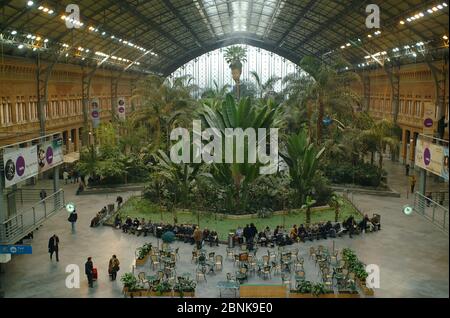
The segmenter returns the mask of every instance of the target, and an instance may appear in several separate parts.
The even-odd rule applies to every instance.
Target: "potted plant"
[[[291,290],[289,296],[291,298],[313,298],[312,291],[313,284],[309,281],[303,281],[298,284],[296,289],[295,290]]]
[[[152,247],[151,243],[145,243],[142,247],[138,248],[136,252],[136,266],[142,266],[146,263]]]
[[[188,278],[182,280],[177,282],[174,286],[174,292],[178,293],[181,298],[186,297],[194,297],[195,295],[196,282]]]
[[[153,287],[152,290],[151,296],[155,296],[172,297],[172,287],[168,281],[161,281]]]
[[[335,298],[334,293],[332,290],[328,290],[324,284],[322,283],[312,284],[312,293],[315,297],[324,298]]]
[[[341,298],[359,298],[360,296],[357,290],[356,283],[354,282],[350,282],[352,283],[348,283],[345,287],[339,289],[339,292],[338,297]]]
[[[229,65],[232,73],[232,77],[236,84],[237,92],[237,99],[241,98],[240,97],[240,77],[242,73],[242,68],[243,64],[242,63],[247,61],[246,56],[247,52],[246,48],[238,46],[231,46],[225,50],[224,58]]]
[[[122,281],[124,287],[123,290],[125,296],[135,297],[137,296],[141,296],[141,291],[139,288],[138,282],[136,277],[131,273],[125,273],[121,278],[121,283]]]

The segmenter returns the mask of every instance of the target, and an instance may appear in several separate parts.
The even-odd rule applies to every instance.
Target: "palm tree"
[[[240,99],[240,91],[239,87],[240,83],[240,77],[242,73],[242,64],[247,61],[247,49],[243,47],[237,46],[231,46],[225,50],[224,57],[230,68],[232,72],[232,77],[236,84],[237,88],[237,99]]]
[[[281,155],[289,168],[289,173],[291,177],[291,185],[296,191],[296,200],[297,205],[301,205],[305,203],[305,196],[310,193],[313,187],[313,180],[319,170],[318,169],[319,159],[326,148],[323,148],[318,151],[313,143],[312,144],[307,136],[307,131],[303,128],[299,133],[288,137],[285,154],[282,151]]]
[[[344,204],[344,201],[341,196],[340,196],[335,193],[334,192],[330,199],[329,204],[335,211],[335,222],[338,222],[339,216],[340,207]]]
[[[266,82],[263,83],[260,78],[257,72],[255,71],[251,71],[250,73],[251,75],[254,79],[256,83],[258,91],[259,91],[259,96],[261,99],[265,98],[269,94],[273,92],[274,92],[274,88],[277,82],[281,80],[281,77],[273,76],[269,77]]]
[[[390,121],[386,119],[383,119],[377,122],[374,122],[370,128],[362,131],[360,136],[361,140],[366,147],[370,146],[374,148],[368,148],[368,151],[377,152],[379,156],[379,161],[378,163],[379,169],[383,169],[383,154],[385,150],[389,147],[392,153],[398,151],[399,144],[399,140],[395,132],[395,125]]]
[[[316,200],[312,199],[312,197],[308,195],[306,198],[305,203],[303,204],[301,208],[304,209],[306,209],[306,224],[310,224],[311,222],[311,209],[316,202]]]
[[[226,128],[253,128],[255,129],[276,127],[279,123],[277,108],[270,100],[262,106],[256,104],[249,98],[243,98],[237,104],[230,94],[227,94],[225,99],[219,109],[214,110],[205,104],[200,112],[200,117],[202,121],[202,127],[213,128],[217,128],[224,138]],[[259,174],[260,163],[235,163],[217,164],[212,165],[211,176],[214,182],[226,188],[227,195],[231,204],[229,208],[232,209],[242,210],[246,208],[247,204],[248,192],[250,185],[258,178]],[[244,158],[247,158],[248,152],[247,146],[244,148]],[[234,139],[233,144],[233,150],[236,151],[238,145]],[[224,163],[225,153],[225,148],[222,152]]]
[[[132,99],[140,99],[143,106],[141,110],[137,111],[133,114],[133,119],[136,124],[144,124],[149,130],[153,144],[153,150],[160,149],[162,137],[167,134],[176,117],[178,121],[187,121],[192,114],[194,103],[192,92],[197,88],[191,84],[192,79],[189,75],[181,77],[172,80],[155,75],[151,75],[138,83],[138,87],[134,90]]]
[[[346,64],[340,61],[333,65],[329,65],[315,57],[307,56],[300,61],[300,67],[311,76],[314,80],[313,84],[308,87],[308,100],[313,101],[317,110],[316,141],[319,145],[322,140],[322,134],[323,122],[325,111],[332,113],[342,114],[345,118],[353,109],[352,105],[356,104],[361,98],[353,92],[351,88],[347,85],[350,81],[360,79],[354,72],[343,72],[341,71]]]

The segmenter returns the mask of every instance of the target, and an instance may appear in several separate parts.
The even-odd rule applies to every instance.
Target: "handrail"
[[[31,232],[48,218],[61,209],[64,205],[64,190],[62,188],[44,199],[39,201],[30,208],[19,213],[0,223],[0,242],[12,244],[16,242]]]
[[[416,191],[414,199],[414,211],[428,220],[434,225],[448,234],[449,232],[449,209],[441,205],[437,202],[431,199],[430,199]]]

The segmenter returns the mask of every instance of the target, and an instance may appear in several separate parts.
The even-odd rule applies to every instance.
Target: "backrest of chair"
[[[141,272],[138,274],[138,278],[140,281],[144,281],[146,276],[145,272]]]
[[[222,263],[223,259],[223,256],[221,255],[216,255],[215,258],[216,263],[220,263],[218,262]]]
[[[310,247],[310,255],[315,254],[315,248],[314,247]]]
[[[158,261],[157,255],[153,254],[152,256],[151,254],[151,261],[153,262]]]
[[[215,254],[215,252],[210,252],[209,254],[209,258],[212,259],[214,258]]]
[[[268,263],[270,258],[269,255],[264,255],[263,254],[262,259],[264,263]]]
[[[264,266],[264,272],[270,272],[271,267],[269,266]]]
[[[232,277],[231,273],[227,273],[226,275],[227,281],[233,280],[232,279]]]
[[[162,271],[158,271],[157,274],[158,279],[163,279],[164,277],[164,272]]]

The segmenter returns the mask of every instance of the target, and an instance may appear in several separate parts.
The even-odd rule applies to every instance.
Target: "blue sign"
[[[0,245],[0,254],[32,254],[32,246],[30,245]]]

